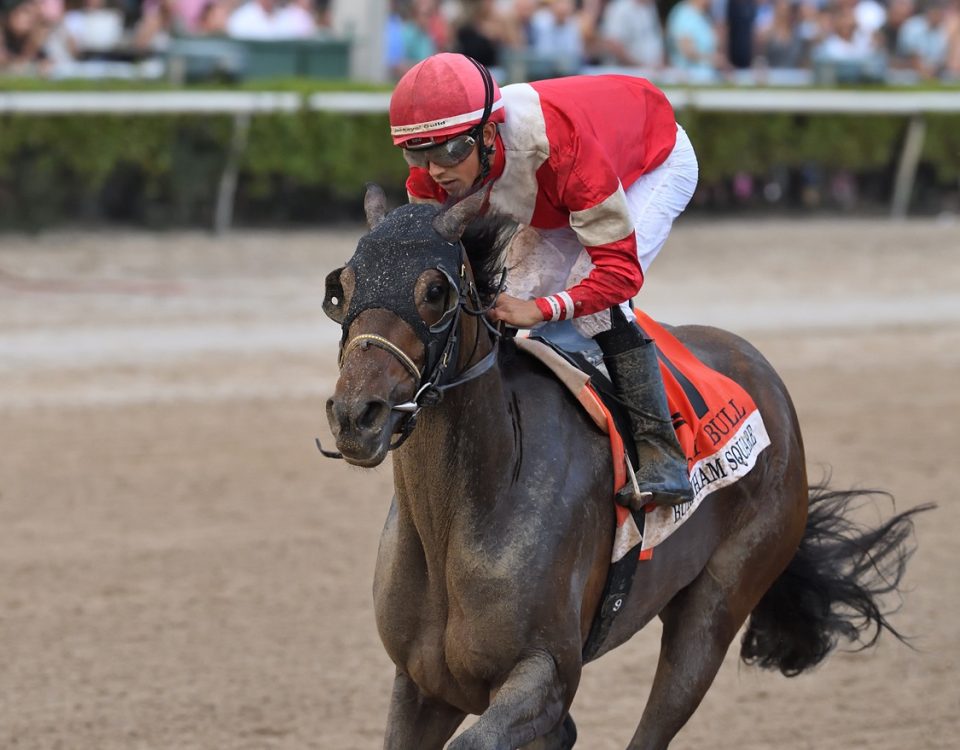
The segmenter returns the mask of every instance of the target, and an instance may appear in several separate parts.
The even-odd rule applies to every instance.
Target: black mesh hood
[[[427,269],[437,269],[444,273],[455,287],[461,275],[462,245],[445,241],[431,225],[439,211],[436,207],[423,204],[409,204],[395,209],[378,226],[359,241],[357,249],[347,265],[355,270],[355,277],[364,281],[355,289],[343,322],[345,333],[353,320],[364,310],[376,308],[387,309],[396,314],[411,326],[429,350],[435,338],[416,310],[414,291],[417,279]]]

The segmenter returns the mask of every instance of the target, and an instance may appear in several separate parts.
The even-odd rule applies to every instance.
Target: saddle
[[[616,523],[610,569],[601,603],[584,648],[585,661],[596,655],[627,598],[639,562],[652,558],[654,548],[687,521],[708,495],[739,480],[751,470],[760,454],[770,443],[761,415],[751,397],[734,381],[704,364],[672,334],[639,310],[634,310],[638,324],[648,338],[655,340],[667,398],[679,442],[687,456],[694,499],[689,503],[671,507],[649,505],[635,511],[615,503]],[[637,461],[628,414],[609,378],[580,353],[566,351],[535,335],[515,339],[517,348],[544,363],[574,395],[600,429],[609,435],[613,460],[612,497],[627,481],[626,460]]]

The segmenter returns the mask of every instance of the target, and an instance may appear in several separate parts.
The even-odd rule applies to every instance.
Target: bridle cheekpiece
[[[504,285],[505,270],[491,302],[484,306],[477,286],[469,274],[466,252],[460,237],[469,219],[451,212],[465,213],[479,205],[476,195],[437,215],[435,208],[424,205],[405,205],[376,221],[369,219],[373,231],[360,240],[357,250],[347,265],[327,275],[324,310],[330,318],[341,324],[340,368],[352,352],[374,346],[392,355],[414,380],[414,396],[408,401],[393,405],[390,409],[405,414],[393,432],[399,437],[390,444],[391,451],[399,446],[410,436],[421,408],[438,404],[448,390],[477,378],[492,368],[497,358],[500,333],[487,319],[486,314],[494,305]],[[349,328],[358,315],[368,309],[384,309],[396,315],[410,326],[424,345],[425,362],[421,371],[412,357],[387,338],[373,333],[358,334],[348,340]],[[412,293],[419,275],[430,269],[439,271],[448,281],[447,307],[438,321],[429,326],[419,315]],[[478,326],[473,348],[478,348],[481,328],[488,331],[494,345],[483,358],[458,373],[450,366],[459,361],[461,342],[460,313],[476,316],[484,326]],[[344,294],[339,275],[348,266],[353,269],[357,283],[348,309],[344,310]],[[327,457],[342,458],[341,454],[323,449],[318,439],[317,447]],[[371,189],[368,185],[368,204]]]

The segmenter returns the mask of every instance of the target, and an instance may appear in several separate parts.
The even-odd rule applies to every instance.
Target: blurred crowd
[[[74,69],[81,63],[125,62],[145,59],[165,51],[173,35],[234,37],[240,39],[278,40],[311,37],[330,26],[329,0],[0,0],[0,72],[45,74],[53,68]]]
[[[385,34],[387,66],[394,79],[416,62],[435,51],[464,51],[490,67],[501,69],[505,80],[527,80],[611,67],[637,68],[654,80],[705,82],[728,79],[739,72],[798,71],[797,80],[901,80],[960,79],[960,0],[681,0],[656,3],[652,0],[393,0]]]
[[[729,80],[744,72],[758,79],[767,71],[797,71],[797,82],[847,80],[960,80],[960,0],[660,0],[442,0],[384,0],[390,4],[383,37],[386,71],[394,81],[414,63],[437,51],[462,51],[499,72],[501,81],[529,80],[605,68],[630,68],[663,83]],[[0,73],[46,74],[53,69],[70,71],[85,63],[140,60],[164,53],[173,35],[272,40],[310,37],[331,29],[331,3],[348,0],[0,0]]]

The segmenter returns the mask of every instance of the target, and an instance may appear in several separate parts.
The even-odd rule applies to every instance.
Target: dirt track
[[[392,670],[375,633],[370,591],[377,540],[391,492],[389,468],[366,472],[321,460],[311,441],[327,434],[322,404],[333,385],[336,329],[320,313],[323,275],[351,253],[359,228],[319,233],[238,235],[219,242],[198,234],[89,234],[0,239],[0,748],[149,749],[380,748]],[[954,748],[960,744],[960,551],[960,500],[955,489],[960,390],[960,225],[821,222],[681,223],[652,271],[640,305],[667,322],[705,321],[750,337],[779,369],[793,394],[802,421],[812,477],[832,466],[834,483],[888,488],[902,509],[938,500],[940,509],[917,520],[919,547],[908,572],[906,601],[894,623],[916,637],[914,652],[887,638],[863,654],[834,654],[817,672],[791,680],[738,665],[733,648],[712,690],[672,747],[794,750]],[[585,750],[623,748],[639,718],[655,665],[659,625],[655,625],[587,670],[573,709]]]

